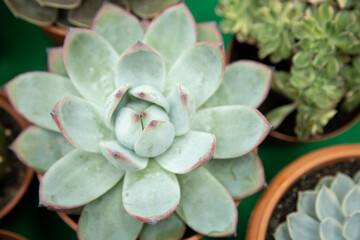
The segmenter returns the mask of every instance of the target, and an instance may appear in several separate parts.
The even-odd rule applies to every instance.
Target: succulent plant
[[[241,199],[256,192],[265,185],[261,161],[253,149],[262,141],[269,131],[269,123],[256,108],[264,99],[269,89],[272,70],[264,65],[250,61],[238,61],[225,68],[225,59],[221,36],[214,23],[204,23],[196,25],[192,15],[183,3],[168,8],[155,18],[144,30],[138,19],[118,7],[109,3],[102,6],[96,16],[91,29],[71,29],[67,35],[63,47],[48,49],[48,72],[33,72],[22,74],[6,84],[5,89],[11,101],[18,111],[37,126],[28,127],[11,145],[16,154],[24,163],[40,172],[45,172],[40,184],[40,204],[55,210],[66,210],[84,206],[79,221],[78,238],[83,239],[135,239],[139,234],[141,239],[180,239],[186,225],[200,233],[211,236],[230,236],[236,231],[237,215],[234,199]]]
[[[73,26],[90,28],[93,18],[100,7],[107,1],[101,0],[5,0],[5,2],[14,15],[17,17],[39,26],[46,26],[54,24],[62,28],[66,28],[70,26]],[[180,0],[157,0],[153,1],[139,0],[110,0],[110,2],[133,12],[138,16],[142,18],[152,18],[161,10],[170,5],[177,3]]]
[[[325,176],[321,178],[316,186],[313,190],[302,191],[298,193],[297,211],[287,215],[286,222],[280,224],[275,233],[275,240],[308,239],[324,239],[329,240],[333,239],[340,240],[354,240],[360,238],[360,171],[355,174],[354,179],[343,173],[339,173],[335,176]]]
[[[357,1],[329,1],[325,0],[315,1],[283,1],[279,0],[263,1],[258,0],[258,11],[252,12],[248,10],[247,15],[251,15],[252,22],[248,28],[254,29],[244,41],[248,39],[256,44],[259,50],[258,54],[260,59],[268,57],[271,62],[276,64],[284,60],[291,61],[290,71],[285,73],[283,67],[275,72],[272,89],[289,99],[293,103],[278,107],[267,113],[266,116],[274,128],[278,127],[289,114],[296,111],[296,124],[294,131],[300,140],[306,140],[312,137],[323,133],[323,129],[338,112],[339,107],[350,112],[355,110],[359,105],[357,72],[358,68],[356,60],[360,54],[360,29],[357,24],[360,17]],[[243,15],[233,13],[235,3],[222,6],[228,2],[223,2],[220,6],[233,14],[231,18],[232,22],[243,19]],[[224,17],[223,23],[229,23],[227,12],[220,12]],[[232,27],[221,25],[223,31],[227,32]],[[238,28],[232,32],[238,34]]]

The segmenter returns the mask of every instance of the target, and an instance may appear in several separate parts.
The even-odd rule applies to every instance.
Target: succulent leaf
[[[310,191],[302,191],[298,193],[298,195],[297,208],[298,212],[302,212],[302,213],[306,214],[314,219],[318,219],[317,218],[315,211],[315,205],[317,194],[317,192],[316,191],[312,191],[308,190]]]
[[[160,11],[168,6],[169,6],[178,2],[180,1],[178,0],[156,0],[152,1],[142,0],[129,0],[131,8],[134,13],[142,18],[151,18],[157,15]]]
[[[209,107],[225,105],[246,105],[254,107],[258,107],[264,100],[270,89],[272,70],[268,67],[260,63],[246,60],[240,60],[230,64],[226,69],[223,81],[213,96],[205,103],[204,107]]]
[[[133,96],[135,97],[151,103],[157,104],[158,105],[165,109],[166,112],[170,111],[169,110],[169,105],[166,99],[162,94],[161,92],[149,85],[142,85],[131,89],[129,93]]]
[[[205,166],[209,171],[229,192],[233,198],[239,200],[251,195],[263,188],[265,185],[265,179],[263,167],[261,161],[258,156],[255,152],[251,152],[247,154],[237,158],[229,159],[213,159],[206,164]]]
[[[91,240],[103,239],[114,240],[119,239],[119,235],[124,240],[131,240],[136,239],[142,229],[143,223],[135,219],[128,215],[123,206],[122,200],[123,182],[122,180],[110,190],[102,196],[94,201],[86,205],[83,210],[79,222],[78,238],[82,239]]]
[[[274,236],[276,240],[291,240],[291,238],[288,230],[287,223],[288,222],[284,222],[280,224],[277,228],[275,232]]]
[[[116,168],[100,154],[91,153],[75,149],[60,159],[53,165],[49,169],[45,174],[40,184],[40,204],[48,206],[54,209],[69,209],[81,206],[101,196],[115,185],[124,175],[124,171]]]
[[[67,1],[61,0],[36,0],[40,5],[40,6],[44,7],[48,7],[64,9],[72,9],[77,7],[81,4],[81,0],[65,0]]]
[[[129,214],[139,220],[148,223],[154,224],[166,218],[175,210],[179,203],[180,199],[180,189],[178,181],[175,175],[161,168],[154,160],[149,160],[148,167],[142,170],[131,172],[127,171],[125,175],[123,192],[122,196],[124,207]]]
[[[340,224],[338,222],[331,218],[328,218],[326,219],[320,223],[320,230],[319,228],[320,238],[322,240],[345,240],[345,238],[343,238],[342,232],[342,228]]]
[[[16,139],[11,146],[11,148],[22,162],[40,172],[44,172],[59,159],[63,156],[75,148],[60,134],[42,128],[31,126],[21,133]]]
[[[65,68],[63,57],[63,48],[61,47],[53,47],[47,49],[47,67],[49,72],[63,76],[67,78],[69,78]]]
[[[51,113],[53,118],[60,130],[70,143],[88,152],[100,152],[99,142],[101,141],[110,140],[115,138],[114,134],[107,128],[103,121],[100,108],[81,98],[77,97],[65,97],[58,102]]]
[[[305,214],[296,212],[297,213],[291,213],[291,214],[287,216],[287,224],[289,232],[291,239],[296,240],[305,240],[303,239],[312,240],[319,240],[319,224],[317,221]]]
[[[320,220],[330,217],[334,219],[340,223],[343,223],[344,219],[344,216],[341,210],[339,202],[336,195],[331,190],[326,187],[322,187],[319,191],[316,201],[315,206],[315,211],[318,218]]]
[[[149,125],[153,120],[164,121],[165,121],[169,122],[169,118],[167,114],[164,110],[164,109],[158,106],[153,104],[154,105],[151,105],[145,109],[141,111],[142,123],[143,127],[145,127]]]
[[[67,35],[64,44],[64,54],[65,66],[72,82],[77,89],[84,98],[101,107],[103,107],[107,98],[115,89],[115,66],[119,56],[109,43],[102,37],[93,31],[82,29],[71,29]]]
[[[343,234],[346,239],[359,239],[360,237],[360,212],[355,212],[348,218],[347,218],[343,226]]]
[[[183,174],[191,171],[207,162],[212,158],[214,153],[216,140],[214,135],[208,133],[192,131],[187,132],[189,133],[176,138],[173,143],[166,152],[155,158],[159,165],[165,169],[171,172],[179,174]]]
[[[314,190],[316,191],[320,190],[322,186],[326,186],[326,187],[330,188],[331,184],[333,181],[335,177],[330,175],[328,175],[323,177],[322,177],[318,182],[315,187]]]
[[[354,177],[354,180],[356,184],[360,184],[360,171],[356,173]]]
[[[268,112],[265,116],[266,118],[275,130],[278,126],[280,126],[287,116],[295,110],[297,106],[296,103],[289,103],[291,104],[284,105],[276,108]]]
[[[182,220],[174,213],[173,213],[166,219],[154,225],[146,224],[144,226],[139,237],[140,240],[154,240],[161,239],[172,240],[176,240],[181,239],[185,231],[186,227],[186,226]]]
[[[95,16],[98,9],[100,9],[101,5],[103,4],[103,0],[82,0],[82,4],[78,7],[74,9],[69,10],[67,13],[67,19],[69,23],[76,26],[86,28],[90,28],[93,20]]]
[[[105,3],[100,9],[97,13],[93,21],[92,29],[97,32],[105,38],[114,48],[118,54],[124,53],[123,52],[134,44],[134,42],[141,41],[143,37],[144,33],[140,23],[138,19],[121,8],[116,5],[109,3]],[[121,41],[118,40],[121,38]]]
[[[360,211],[360,186],[358,185],[356,186],[354,186],[346,195],[342,203],[342,209],[345,216],[349,216],[352,213],[358,211]]]
[[[120,169],[127,171],[131,171],[144,169],[147,165],[148,164],[148,160],[149,159],[140,157],[137,155],[131,150],[126,148],[121,145],[116,141],[112,141],[100,142],[100,146],[101,152],[105,158],[111,162],[114,166]]]
[[[225,67],[225,56],[223,47],[224,46],[209,42],[200,42],[202,43],[197,43],[191,46],[183,52],[174,64],[168,73],[165,93],[170,93],[177,84],[180,84],[189,89],[194,95],[196,99],[196,106],[198,107],[205,103],[207,99],[211,97],[219,86],[223,78]]]
[[[246,106],[234,105],[236,106],[223,106],[203,109],[197,112],[192,129],[194,130],[212,133],[216,136],[217,141],[214,158],[233,158],[238,157],[247,153],[253,149],[261,143],[269,131],[270,127],[266,119],[256,109]]]
[[[169,117],[175,128],[175,136],[180,136],[188,132],[192,125],[195,116],[196,108],[195,101],[195,97],[192,92],[185,87],[178,84],[173,90],[168,97],[169,107],[170,105]]]
[[[342,202],[345,196],[355,185],[354,181],[347,175],[345,174],[340,173],[336,175],[330,186],[330,188],[336,195],[339,202],[340,203]]]
[[[235,204],[233,200],[225,188],[204,168],[197,168],[189,173],[177,176],[181,186],[181,201],[176,211],[182,220],[190,227],[194,230],[205,235],[213,237],[229,236],[234,234],[236,230],[237,220],[237,212]]]
[[[224,42],[223,39],[222,35],[219,30],[217,26],[216,22],[212,21],[213,22],[206,22],[198,23],[197,26],[197,42],[207,41],[211,42],[220,43]]]
[[[59,131],[56,125],[51,118],[47,117],[58,100],[65,96],[78,96],[78,93],[69,80],[61,76],[44,72],[30,72],[18,76],[8,83],[6,84],[5,88],[10,100],[19,112],[32,122],[44,128],[55,131]],[[37,90],[41,89],[41,91]]]
[[[134,45],[125,51],[121,56],[118,62],[116,67],[117,71],[117,85],[130,84],[134,87],[145,85],[149,85],[162,92],[165,82],[165,64],[163,59],[157,51],[150,47],[142,43],[139,42]]]
[[[166,9],[152,21],[148,27],[143,40],[144,43],[156,49],[164,58],[166,64],[166,68],[169,69],[182,52],[192,44],[196,42],[196,30],[195,21],[188,8],[183,2]]]

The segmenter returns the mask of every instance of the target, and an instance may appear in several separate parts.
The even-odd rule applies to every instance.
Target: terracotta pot
[[[27,240],[27,238],[25,238],[15,233],[5,230],[0,230],[0,239],[9,240]]]
[[[23,196],[26,191],[27,190],[32,179],[33,174],[33,170],[29,168],[26,168],[26,171],[25,176],[19,188],[10,201],[5,204],[5,206],[0,209],[0,219],[1,219],[8,213],[13,209]],[[30,125],[31,124],[27,121],[16,112],[15,111],[11,106],[5,94],[1,88],[0,91],[0,108],[4,109],[18,124],[21,128],[22,129],[24,129]]]
[[[347,119],[343,125],[333,130],[332,129],[323,134],[311,137],[310,139],[305,140],[301,140],[296,137],[295,133],[291,134],[284,133],[278,130],[271,130],[269,135],[275,138],[289,142],[312,142],[325,140],[336,136],[344,132],[350,128],[359,121],[360,117],[360,107],[353,111],[351,118]],[[240,45],[234,37],[229,44],[227,51],[226,57],[227,63],[229,63],[241,59],[248,59],[261,62],[267,65],[271,66],[275,65],[266,58],[263,60],[258,59],[257,48],[254,46],[247,45],[249,46],[245,47],[250,49],[244,53],[243,49],[239,50],[239,48],[246,48]],[[289,71],[291,67],[291,61],[283,61],[276,65],[276,69],[284,71]],[[264,101],[270,103],[275,99],[275,102],[279,101],[279,95],[274,98],[270,95],[276,95],[271,91],[270,92],[268,98]],[[259,110],[266,114],[270,109],[263,108],[264,103],[263,105],[259,107]],[[291,102],[284,97],[281,97],[284,101],[280,106]],[[333,125],[336,117],[340,117],[335,115],[332,123],[330,119],[328,126]],[[277,107],[277,103],[272,105],[275,105],[272,107]],[[286,123],[287,120],[283,121]]]
[[[347,144],[343,145],[340,145],[328,147],[309,153],[297,159],[281,171],[271,182],[267,189],[263,192],[254,209],[250,218],[247,230],[246,240],[264,240],[266,235],[269,221],[274,210],[278,202],[289,188],[299,179],[305,174],[311,171],[320,169],[327,166],[343,161],[350,157],[360,157],[360,144]]]
[[[58,46],[62,46],[64,41],[67,30],[51,25],[52,26],[47,26],[41,27],[47,37],[48,37]]]

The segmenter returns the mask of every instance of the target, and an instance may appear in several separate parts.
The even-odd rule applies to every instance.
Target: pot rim
[[[13,232],[11,232],[7,230],[0,229],[0,238],[2,239],[4,237],[5,237],[4,239],[19,240],[26,240],[28,239],[24,237]]]
[[[57,35],[62,37],[66,37],[65,36],[67,32],[67,30],[53,25],[48,25],[50,26],[42,26],[41,28],[45,31],[49,32],[49,33]]]
[[[16,206],[23,196],[28,188],[31,182],[33,175],[34,171],[30,168],[25,166],[26,167],[26,171],[25,176],[22,182],[15,195],[11,198],[9,202],[6,203],[4,207],[0,209],[0,219],[1,219],[5,216]],[[29,126],[31,124],[22,117],[12,108],[8,99],[6,95],[2,89],[0,89],[0,108],[2,108],[11,115],[11,116],[20,126],[22,130]]]
[[[250,217],[247,229],[246,240],[261,240],[265,239],[267,229],[269,220],[276,205],[283,195],[300,177],[309,172],[335,163],[344,161],[344,158],[349,157],[360,156],[360,143],[355,143],[353,144],[344,144],[327,147],[313,151],[302,156],[287,166],[277,174],[268,187],[263,193],[257,203]]]

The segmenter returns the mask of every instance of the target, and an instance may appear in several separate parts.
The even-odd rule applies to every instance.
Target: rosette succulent
[[[230,2],[226,1],[220,1],[218,6],[225,10],[219,13],[224,17],[222,28],[224,32],[232,32],[242,36],[246,36],[243,30],[226,25],[245,18],[252,19],[247,28],[252,30],[247,38],[242,39],[242,42],[257,44],[259,58],[272,62],[277,70],[274,75],[272,89],[289,100],[290,104],[278,107],[265,115],[274,128],[278,127],[288,115],[296,110],[296,116],[294,132],[300,140],[305,140],[323,133],[323,129],[336,114],[344,110],[348,113],[356,111],[360,104],[357,94],[357,75],[358,69],[356,60],[360,54],[360,39],[358,23],[359,17],[358,3],[354,1],[334,1],[330,0],[310,1],[299,0],[285,1],[280,0],[262,1],[248,1],[253,5],[258,4],[258,11],[248,11],[243,14],[236,15],[234,11],[236,4],[244,1],[235,1]]]
[[[355,174],[354,179],[343,173],[339,173],[335,176],[324,176],[318,183],[314,190],[303,191],[298,193],[297,211],[287,215],[287,219],[285,223],[280,224],[275,233],[275,239],[280,240],[302,239],[351,240],[360,239],[360,172]]]
[[[186,225],[198,232],[214,237],[232,235],[236,231],[237,215],[234,199],[241,199],[256,192],[264,186],[263,166],[254,149],[266,137],[270,125],[256,108],[264,99],[268,91],[272,72],[267,66],[250,61],[238,61],[225,68],[225,59],[221,36],[214,23],[203,23],[196,25],[192,15],[183,3],[168,8],[155,18],[144,30],[138,19],[116,6],[108,3],[99,10],[92,25],[92,29],[71,29],[68,33],[63,47],[48,49],[48,72],[33,72],[22,74],[4,86],[11,101],[18,111],[35,124],[23,132],[12,145],[18,157],[28,165],[40,172],[45,172],[40,184],[40,204],[54,210],[65,210],[83,207],[79,221],[78,238],[83,239],[136,239],[140,234],[140,239],[180,239]]]

